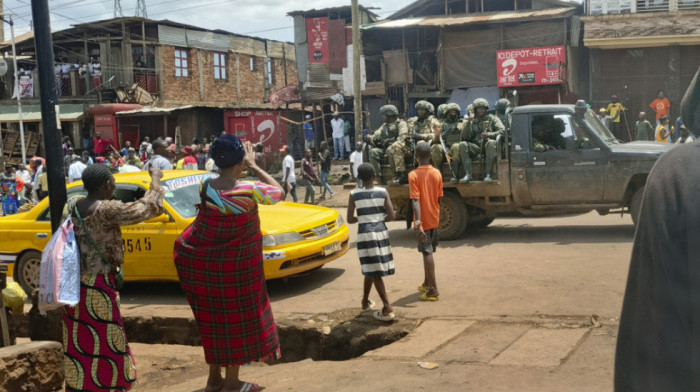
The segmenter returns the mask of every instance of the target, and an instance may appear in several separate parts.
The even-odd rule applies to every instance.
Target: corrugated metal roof
[[[554,8],[539,10],[506,11],[487,13],[481,13],[465,14],[442,16],[434,16],[384,21],[361,27],[366,30],[377,28],[395,28],[414,27],[418,26],[425,27],[438,27],[474,24],[502,23],[516,21],[524,21],[548,19],[559,18],[575,14],[576,7]]]
[[[59,104],[59,119],[62,121],[77,121],[83,118],[85,106],[82,104]],[[17,105],[0,105],[0,122],[5,123],[14,123],[19,122],[19,117]],[[22,105],[23,122],[39,122],[42,120],[41,113],[41,105]]]

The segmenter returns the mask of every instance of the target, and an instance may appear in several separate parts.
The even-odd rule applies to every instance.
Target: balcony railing
[[[637,0],[637,13],[652,12],[665,12],[669,11],[669,0]]]
[[[678,9],[681,10],[694,10],[700,9],[700,0],[678,0]]]
[[[140,87],[146,91],[151,94],[158,94],[158,88],[157,77],[155,72],[146,70],[135,70],[133,75],[134,81]]]

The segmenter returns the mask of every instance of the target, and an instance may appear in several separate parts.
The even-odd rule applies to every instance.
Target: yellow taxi
[[[349,247],[349,229],[338,212],[330,208],[287,202],[280,202],[271,206],[259,206],[263,246],[264,271],[266,279],[281,278],[318,268],[346,253]],[[195,219],[200,198],[199,194],[200,184],[204,179],[216,175],[208,171],[166,171],[161,182],[166,190],[164,197],[164,214],[139,224],[122,227],[125,258],[123,269],[125,281],[179,281],[173,259],[174,241]],[[48,197],[27,212],[0,218],[0,262],[9,265],[8,276],[12,276],[28,293],[38,287],[41,253],[51,235],[50,215]],[[112,198],[126,202],[137,200],[144,195],[151,180],[146,172],[115,174],[116,188]],[[86,194],[81,181],[67,185],[68,198],[79,197]]]

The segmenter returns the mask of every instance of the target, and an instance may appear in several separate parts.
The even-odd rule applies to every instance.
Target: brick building
[[[57,87],[60,105],[83,104],[86,116],[72,116],[76,121],[62,131],[78,142],[81,134],[98,126],[90,112],[99,113],[105,124],[100,124],[102,136],[111,138],[120,145],[128,139],[134,145],[145,137],[171,136],[185,144],[191,143],[194,138],[235,131],[226,127],[224,119],[229,111],[243,109],[251,111],[262,110],[280,116],[301,118],[283,102],[270,103],[269,97],[280,89],[296,90],[296,66],[294,45],[287,43],[240,35],[220,30],[212,30],[165,20],[156,21],[139,17],[125,17],[80,24],[53,33]],[[38,103],[38,82],[33,36],[29,34],[17,38],[18,66],[22,71],[21,81],[23,100],[28,103]],[[286,141],[286,122],[282,122],[271,131],[282,136],[265,139],[253,130],[247,130],[248,139],[254,142],[277,141],[267,149],[275,148]],[[1,89],[1,104],[12,104],[11,97],[13,78],[8,75]],[[128,111],[114,102],[142,104],[140,109],[129,106]],[[0,48],[4,52],[9,52],[9,42],[2,42]],[[13,120],[3,116],[5,128]],[[41,132],[40,122],[36,131]]]
[[[640,111],[649,113],[647,118],[654,121],[649,105],[656,97],[658,90],[663,90],[670,101],[672,120],[680,115],[680,101],[685,90],[700,65],[700,2],[689,0],[614,0],[586,0],[585,5],[587,15],[582,18],[584,27],[584,45],[590,49],[590,92],[592,105],[597,108],[606,106],[612,94],[618,95],[627,109],[626,122],[634,136],[634,124]]]

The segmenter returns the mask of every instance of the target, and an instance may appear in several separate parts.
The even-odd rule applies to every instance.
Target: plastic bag
[[[39,309],[43,311],[57,309],[64,305],[76,305],[79,299],[80,262],[70,214],[63,222],[59,228],[52,236],[43,252],[40,267],[39,296]],[[65,294],[60,290],[66,290]],[[67,254],[68,259],[64,258]],[[77,286],[75,281],[77,278]]]
[[[13,314],[20,315],[24,314],[24,305],[27,298],[27,295],[21,287],[17,282],[8,282],[6,288],[2,290],[2,294],[5,307],[10,309]]]
[[[66,234],[66,243],[64,248],[63,257],[62,269],[59,288],[58,302],[67,305],[74,306],[79,303],[80,295],[80,256],[78,247],[74,232],[71,223],[71,228]]]

